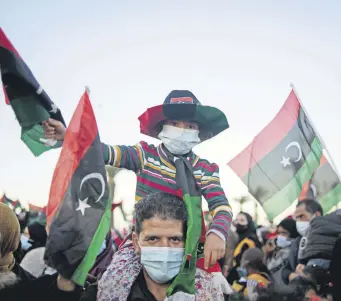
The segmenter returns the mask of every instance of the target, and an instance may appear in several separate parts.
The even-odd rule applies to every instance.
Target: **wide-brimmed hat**
[[[155,106],[148,109],[139,117],[141,133],[156,138],[162,129],[163,122],[167,120],[177,120],[197,122],[200,128],[200,138],[202,142],[215,136],[229,127],[227,119],[224,113],[220,110],[214,107],[202,105],[192,92],[185,90],[172,90],[162,105]]]

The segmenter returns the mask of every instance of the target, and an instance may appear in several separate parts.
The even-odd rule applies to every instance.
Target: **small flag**
[[[76,284],[84,285],[87,274],[92,267],[102,244],[110,228],[111,206],[102,149],[94,113],[87,92],[85,92],[76,109],[66,133],[61,153],[53,176],[47,210],[47,222],[49,230],[49,237],[47,242],[45,256],[49,265],[57,270],[64,278],[73,280]]]
[[[41,123],[51,117],[61,122],[65,125],[65,123],[60,110],[52,101],[37,81],[31,71],[22,59],[3,31],[0,26],[0,69],[6,103],[11,106],[22,129],[21,134],[21,138],[35,156],[38,156],[49,149],[60,147],[62,143],[45,138]]]
[[[340,180],[338,176],[331,165],[327,160],[327,158],[323,155],[321,158],[320,165],[314,173],[311,179],[307,181],[303,187],[299,200],[307,198],[315,199],[320,202],[324,212],[328,212],[336,205],[341,201],[341,184]]]
[[[29,211],[32,212],[36,212],[40,213],[38,212],[44,212],[42,211],[46,208],[45,207],[41,207],[33,204],[31,203],[27,204],[29,205]]]
[[[322,146],[311,124],[294,91],[291,91],[290,95],[281,109],[274,119],[263,129],[243,151],[228,163],[228,164],[247,186],[251,195],[261,204],[269,219],[271,220],[285,210],[297,199],[300,194],[304,184],[312,175],[319,165],[322,152]]]

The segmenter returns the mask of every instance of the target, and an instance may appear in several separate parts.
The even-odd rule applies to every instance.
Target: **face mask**
[[[235,227],[236,227],[236,231],[238,234],[242,234],[246,232],[247,232],[248,228],[248,226],[246,225],[236,224]]]
[[[162,130],[158,136],[159,138],[170,152],[175,155],[183,155],[188,153],[197,145],[201,142],[199,136],[199,130],[189,129],[184,129],[168,125],[164,125]]]
[[[284,236],[280,235],[279,236],[278,234],[276,243],[279,248],[284,248],[290,246],[291,242],[292,242],[291,239],[288,238]]]
[[[310,222],[308,221],[296,221],[296,226],[298,233],[302,236],[304,236],[305,235],[308,228],[309,228]]]
[[[185,253],[184,248],[157,247],[156,247],[141,247],[141,263],[152,280],[160,284],[165,283],[171,280],[179,274],[181,266],[183,262],[184,254]]]
[[[32,245],[29,241],[29,240],[26,236],[22,235],[21,238],[21,248],[26,251],[27,250],[31,247],[32,247]]]
[[[240,278],[246,278],[247,276],[247,271],[246,269],[242,267],[238,267],[237,270],[237,272]]]

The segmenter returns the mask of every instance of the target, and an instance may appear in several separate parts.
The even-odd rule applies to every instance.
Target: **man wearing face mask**
[[[310,199],[306,199],[301,201],[297,204],[295,212],[296,226],[298,233],[301,235],[293,241],[290,246],[290,251],[287,263],[286,264],[282,271],[282,278],[285,284],[289,284],[295,277],[299,276],[299,271],[297,270],[300,266],[298,260],[298,253],[302,238],[305,234],[309,227],[309,224],[314,217],[323,215],[323,210],[321,206],[317,201]]]
[[[180,273],[182,264],[185,260],[185,247],[188,215],[185,203],[179,197],[165,193],[158,192],[149,195],[135,205],[136,215],[136,223],[131,244],[133,248],[122,248],[113,256],[113,261],[99,281],[98,285],[97,300],[102,301],[126,300],[131,301],[161,301],[166,300],[167,292],[174,278]],[[214,281],[213,275],[197,268],[195,280],[195,300],[199,301],[210,300],[224,300],[223,293],[219,284]],[[133,252],[137,255],[132,263],[122,260],[127,252]],[[176,293],[173,298],[177,297]]]
[[[124,168],[134,171],[137,177],[136,201],[155,191],[161,191],[179,195],[183,198],[185,194],[192,196],[193,193],[198,194],[197,204],[188,205],[188,209],[194,210],[197,206],[201,212],[201,196],[208,202],[209,211],[213,217],[213,221],[207,233],[200,212],[191,214],[195,226],[190,228],[189,236],[200,243],[198,251],[203,250],[204,260],[197,261],[198,267],[215,273],[220,270],[217,260],[225,256],[225,247],[232,218],[232,211],[225,194],[220,184],[219,173],[219,167],[215,164],[202,159],[193,152],[192,148],[204,141],[217,135],[229,127],[225,114],[217,108],[202,105],[192,92],[185,90],[174,90],[166,98],[163,104],[150,108],[139,117],[141,133],[163,141],[160,145],[156,146],[141,142],[133,146],[110,146],[103,143],[103,148],[105,163],[120,168]],[[50,139],[63,140],[65,133],[65,128],[62,123],[55,120],[49,120],[43,123],[46,138]],[[194,251],[190,254],[190,258],[196,258]],[[125,260],[134,260],[133,256]]]

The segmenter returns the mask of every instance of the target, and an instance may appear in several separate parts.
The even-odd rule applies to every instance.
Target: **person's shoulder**
[[[141,141],[137,143],[137,146],[145,153],[147,153],[154,156],[158,156],[158,150],[157,152],[158,147],[153,144],[150,144],[144,141]]]
[[[203,169],[209,172],[213,172],[211,173],[217,172],[219,171],[219,167],[217,163],[211,162],[209,160],[199,157],[198,156],[198,161],[196,165],[201,167]]]

